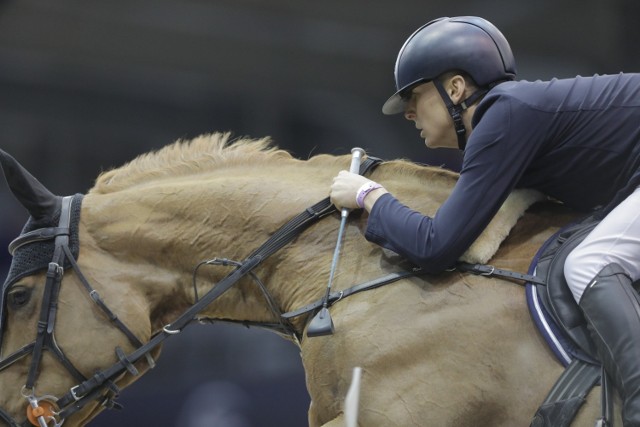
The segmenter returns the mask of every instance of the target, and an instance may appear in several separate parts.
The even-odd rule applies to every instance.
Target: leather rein
[[[91,401],[98,400],[106,408],[120,408],[115,399],[120,391],[113,381],[126,372],[134,375],[140,374],[134,364],[145,357],[150,367],[156,366],[151,353],[166,339],[181,332],[187,325],[196,320],[196,316],[243,277],[249,274],[259,283],[272,311],[279,313],[265,288],[252,271],[266,259],[291,241],[308,227],[337,210],[327,198],[306,209],[281,227],[266,241],[242,262],[214,259],[204,263],[213,264],[231,265],[237,268],[226,276],[174,321],[164,327],[143,344],[131,331],[108,307],[83,274],[69,248],[72,196],[62,198],[62,210],[58,226],[40,229],[21,235],[10,244],[9,249],[12,254],[19,247],[33,242],[53,239],[55,247],[53,258],[48,267],[44,291],[35,340],[9,355],[0,361],[0,373],[31,353],[32,358],[26,381],[21,393],[34,412],[34,417],[41,427],[47,427],[51,421],[54,427],[60,427],[66,418],[81,409]],[[119,346],[114,349],[119,361],[87,378],[73,364],[56,343],[54,333],[60,287],[64,274],[63,266],[65,259],[71,264],[73,270],[87,291],[92,300],[137,349],[127,355]],[[78,383],[60,398],[49,395],[36,396],[35,387],[44,351],[50,351]],[[285,317],[279,317],[281,330],[295,339],[299,338]],[[380,159],[369,157],[361,164],[360,175],[381,163]],[[0,419],[6,421],[12,427],[21,427],[4,409],[0,407]],[[43,415],[41,402],[46,402],[51,410]]]

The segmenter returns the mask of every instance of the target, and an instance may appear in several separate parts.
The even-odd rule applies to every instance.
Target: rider
[[[640,102],[640,74],[622,74],[529,82],[515,81],[516,67],[510,46],[500,31],[489,22],[479,17],[445,17],[427,23],[412,34],[400,49],[395,66],[396,93],[383,105],[384,114],[404,113],[405,118],[414,123],[428,147],[458,148],[464,152],[460,177],[450,196],[433,217],[423,215],[407,207],[377,183],[356,174],[341,170],[331,186],[331,199],[336,206],[350,208],[364,207],[369,213],[365,238],[400,254],[429,272],[438,273],[450,267],[481,233],[514,188],[534,188],[572,208],[587,210],[604,207],[605,218],[570,255],[565,263],[565,278],[585,317],[602,361],[624,400],[623,415],[624,426],[640,426],[640,299],[631,284],[640,278]]]

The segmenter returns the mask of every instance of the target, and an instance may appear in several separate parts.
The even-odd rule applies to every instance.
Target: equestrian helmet
[[[387,100],[382,109],[383,113],[388,115],[403,112],[405,104],[403,97],[414,85],[431,81],[445,72],[457,70],[466,72],[479,87],[489,87],[501,81],[514,80],[516,75],[515,59],[507,40],[495,26],[483,18],[470,16],[446,17],[433,20],[416,30],[405,42],[399,52],[395,66],[396,93]]]

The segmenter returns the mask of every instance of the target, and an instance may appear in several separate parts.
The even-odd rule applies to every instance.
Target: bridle
[[[58,226],[38,229],[21,235],[11,243],[9,249],[12,254],[20,247],[34,242],[53,239],[55,245],[53,258],[47,269],[45,286],[35,340],[0,361],[0,373],[31,353],[32,358],[26,382],[22,389],[22,395],[27,401],[40,427],[48,427],[51,422],[53,427],[60,427],[66,418],[80,410],[90,402],[98,400],[104,407],[111,408],[120,406],[115,400],[120,391],[114,381],[123,374],[128,373],[135,376],[140,374],[134,364],[145,357],[152,368],[155,364],[150,354],[166,339],[181,332],[187,325],[194,321],[199,313],[246,275],[253,275],[252,271],[266,259],[291,241],[303,231],[319,220],[337,211],[328,197],[306,209],[286,223],[242,262],[232,263],[236,268],[199,299],[172,323],[165,326],[146,343],[141,343],[124,323],[110,310],[84,276],[69,247],[72,196],[62,198],[61,214]],[[54,332],[60,287],[64,274],[63,264],[67,261],[93,301],[131,342],[136,350],[127,354],[119,347],[114,348],[118,361],[109,367],[87,378],[73,364],[56,343]],[[46,395],[36,396],[35,387],[44,350],[51,352],[78,383],[61,397]],[[299,339],[287,319],[279,317],[280,323],[278,329]],[[380,159],[369,157],[361,164],[361,174],[380,163]],[[4,409],[0,408],[0,420],[4,420],[12,427],[21,427]],[[261,284],[261,288],[267,298],[271,309],[275,311],[273,303]],[[0,349],[2,344],[2,330],[0,330]],[[45,410],[44,406],[56,409]]]
[[[38,229],[21,235],[8,246],[12,255],[20,247],[34,242],[53,239],[55,247],[52,259],[48,266],[35,340],[16,351],[0,361],[0,372],[30,354],[31,360],[26,382],[21,391],[22,396],[28,401],[33,417],[41,427],[47,427],[51,421],[54,426],[61,426],[66,417],[82,408],[91,400],[101,398],[103,406],[112,407],[119,405],[113,400],[119,391],[111,379],[105,379],[104,386],[82,395],[78,394],[76,387],[72,388],[66,396],[60,399],[50,395],[36,396],[35,386],[44,352],[49,351],[75,380],[82,384],[87,379],[75,366],[57,344],[54,333],[58,304],[58,298],[64,271],[65,260],[71,264],[72,268],[83,284],[92,300],[123,333],[136,348],[143,345],[125,324],[121,322],[102,300],[96,290],[92,288],[82,273],[69,247],[71,212],[73,196],[62,198],[60,221],[58,226]],[[14,426],[19,425],[0,407],[0,418]],[[38,410],[41,402],[48,402],[48,407],[56,407],[60,410]],[[117,355],[123,352],[120,348],[116,348]],[[149,358],[149,363],[153,364],[153,359]]]

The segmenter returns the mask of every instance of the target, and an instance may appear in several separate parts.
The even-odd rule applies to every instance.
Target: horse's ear
[[[4,151],[0,149],[0,162],[7,182],[13,194],[18,200],[28,211],[35,221],[46,221],[52,218],[58,209],[61,203],[61,197],[56,196],[52,193],[34,177],[19,163],[14,158]]]

